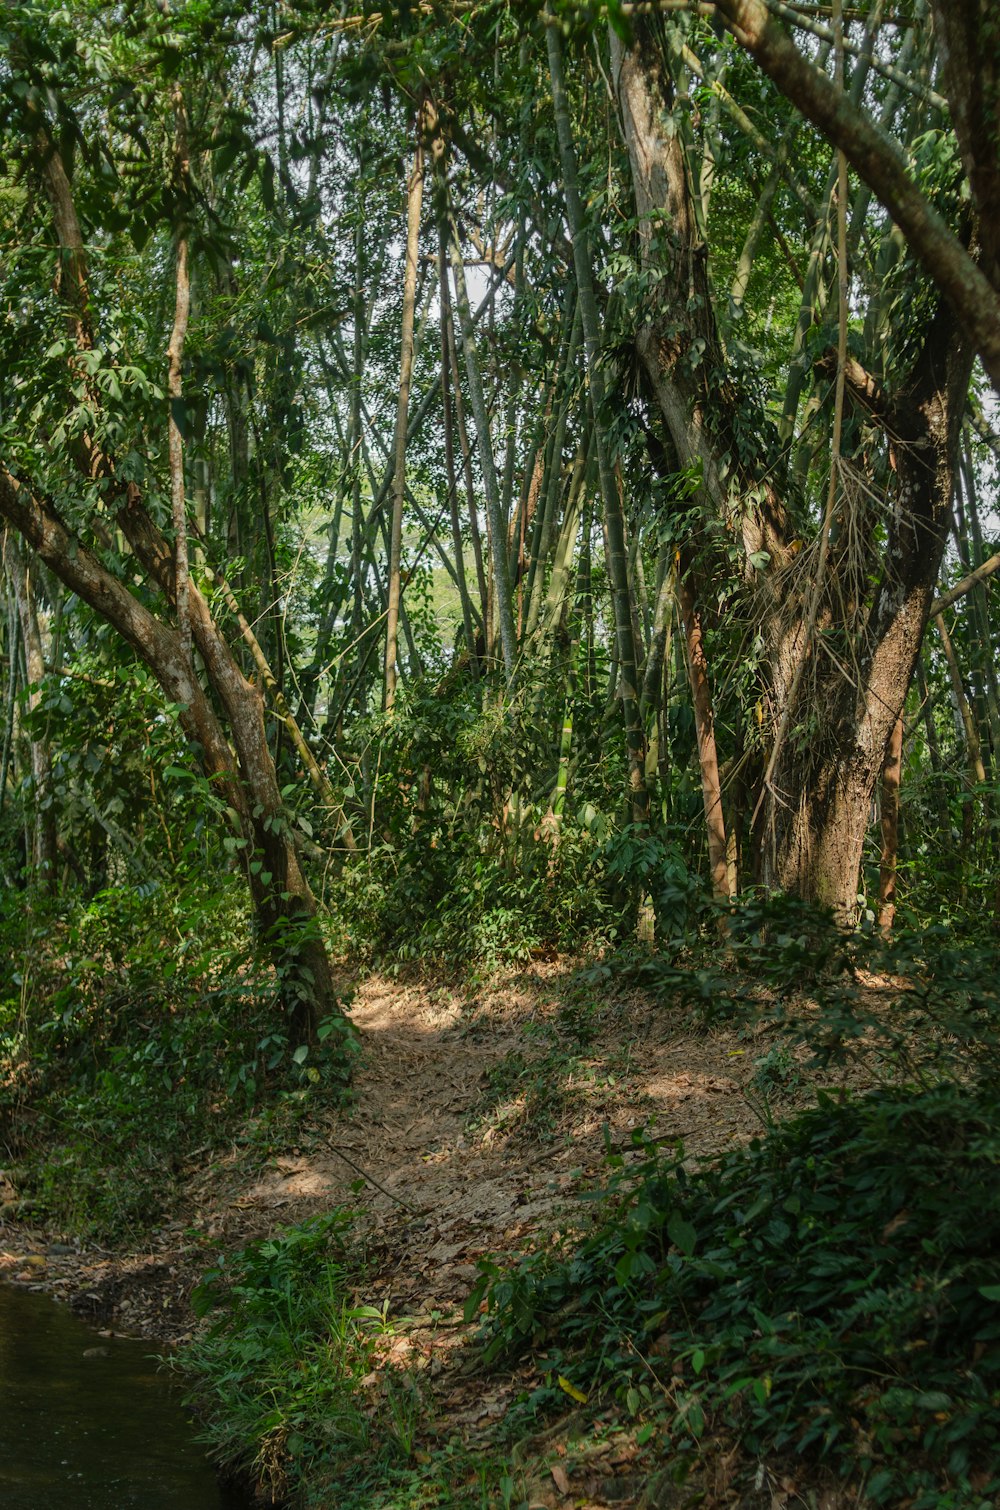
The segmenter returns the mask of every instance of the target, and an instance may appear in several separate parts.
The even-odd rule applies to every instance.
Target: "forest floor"
[[[291,1147],[267,1152],[255,1141],[199,1151],[178,1174],[175,1204],[138,1252],[81,1247],[57,1234],[0,1222],[0,1277],[59,1294],[100,1327],[171,1344],[188,1340],[197,1324],[190,1303],[192,1288],[218,1255],[334,1205],[353,1209],[364,1281],[357,1301],[387,1308],[395,1323],[385,1340],[382,1363],[417,1375],[427,1410],[484,1452],[514,1398],[533,1387],[532,1359],[506,1373],[476,1373],[463,1307],[484,1256],[501,1261],[586,1220],[578,1196],[607,1177],[606,1145],[628,1150],[634,1129],[649,1128],[658,1139],[678,1139],[693,1163],[745,1141],[810,1099],[808,1077],[785,1059],[775,1077],[775,1041],[767,1031],[707,1029],[638,991],[598,983],[582,991],[561,963],[540,963],[533,971],[474,989],[372,976],[359,984],[349,1013],[362,1038],[351,1104],[334,1113],[315,1100]],[[650,1471],[633,1432],[612,1419],[577,1452],[572,1438],[592,1423],[584,1409],[526,1449],[521,1470],[531,1506],[639,1506]],[[738,1498],[723,1454],[700,1491],[702,1504],[734,1504]],[[773,1477],[757,1502],[778,1510],[795,1500],[794,1488]]]

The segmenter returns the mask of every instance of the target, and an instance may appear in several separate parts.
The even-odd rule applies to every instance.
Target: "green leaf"
[[[483,1273],[477,1280],[466,1300],[463,1307],[463,1316],[466,1324],[471,1323],[478,1313],[479,1307],[486,1293],[490,1279],[489,1274]]]
[[[669,1219],[667,1225],[667,1232],[671,1241],[685,1256],[689,1257],[693,1254],[697,1241],[697,1233],[692,1224],[675,1212]]]

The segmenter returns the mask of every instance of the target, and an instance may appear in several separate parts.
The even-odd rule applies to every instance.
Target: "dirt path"
[[[604,1161],[604,1126],[617,1145],[652,1118],[658,1137],[678,1137],[694,1158],[750,1137],[761,1125],[746,1091],[763,1050],[728,1032],[702,1033],[640,993],[568,987],[565,969],[544,964],[530,975],[485,989],[476,997],[444,987],[372,977],[358,989],[350,1011],[363,1043],[352,1106],[340,1115],[319,1111],[302,1129],[300,1145],[263,1163],[247,1148],[216,1151],[182,1173],[179,1210],[151,1239],[146,1252],[122,1255],[94,1248],[82,1250],[17,1226],[0,1226],[0,1265],[7,1278],[60,1291],[101,1323],[168,1341],[186,1335],[191,1323],[187,1294],[218,1244],[235,1245],[338,1203],[359,1211],[359,1234],[390,1305],[448,1312],[461,1307],[482,1253],[514,1254],[538,1231],[556,1224],[574,1189],[600,1176]]]

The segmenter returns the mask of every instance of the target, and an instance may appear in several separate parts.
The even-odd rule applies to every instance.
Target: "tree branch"
[[[745,48],[787,99],[841,151],[883,204],[906,237],[912,251],[948,299],[979,356],[995,388],[1000,392],[1000,297],[973,258],[913,182],[898,146],[863,112],[855,109],[842,91],[803,56],[761,0],[718,0],[717,10],[735,39]]]
[[[932,602],[929,617],[933,619],[964,596],[978,584],[985,581],[1000,568],[1000,551],[987,559],[951,588]]]

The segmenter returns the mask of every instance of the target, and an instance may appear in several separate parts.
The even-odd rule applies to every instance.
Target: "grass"
[[[203,1423],[201,1437],[223,1471],[254,1480],[274,1502],[324,1506],[334,1497],[341,1510],[407,1510],[420,1506],[452,1510],[515,1504],[516,1485],[502,1457],[469,1451],[456,1434],[440,1440],[416,1375],[388,1364],[385,1351],[405,1321],[390,1317],[387,1307],[358,1302],[365,1276],[351,1258],[352,1213],[339,1207],[243,1248],[208,1273],[194,1296],[195,1306],[210,1323],[204,1334],[169,1361],[188,1385],[188,1401]]]

